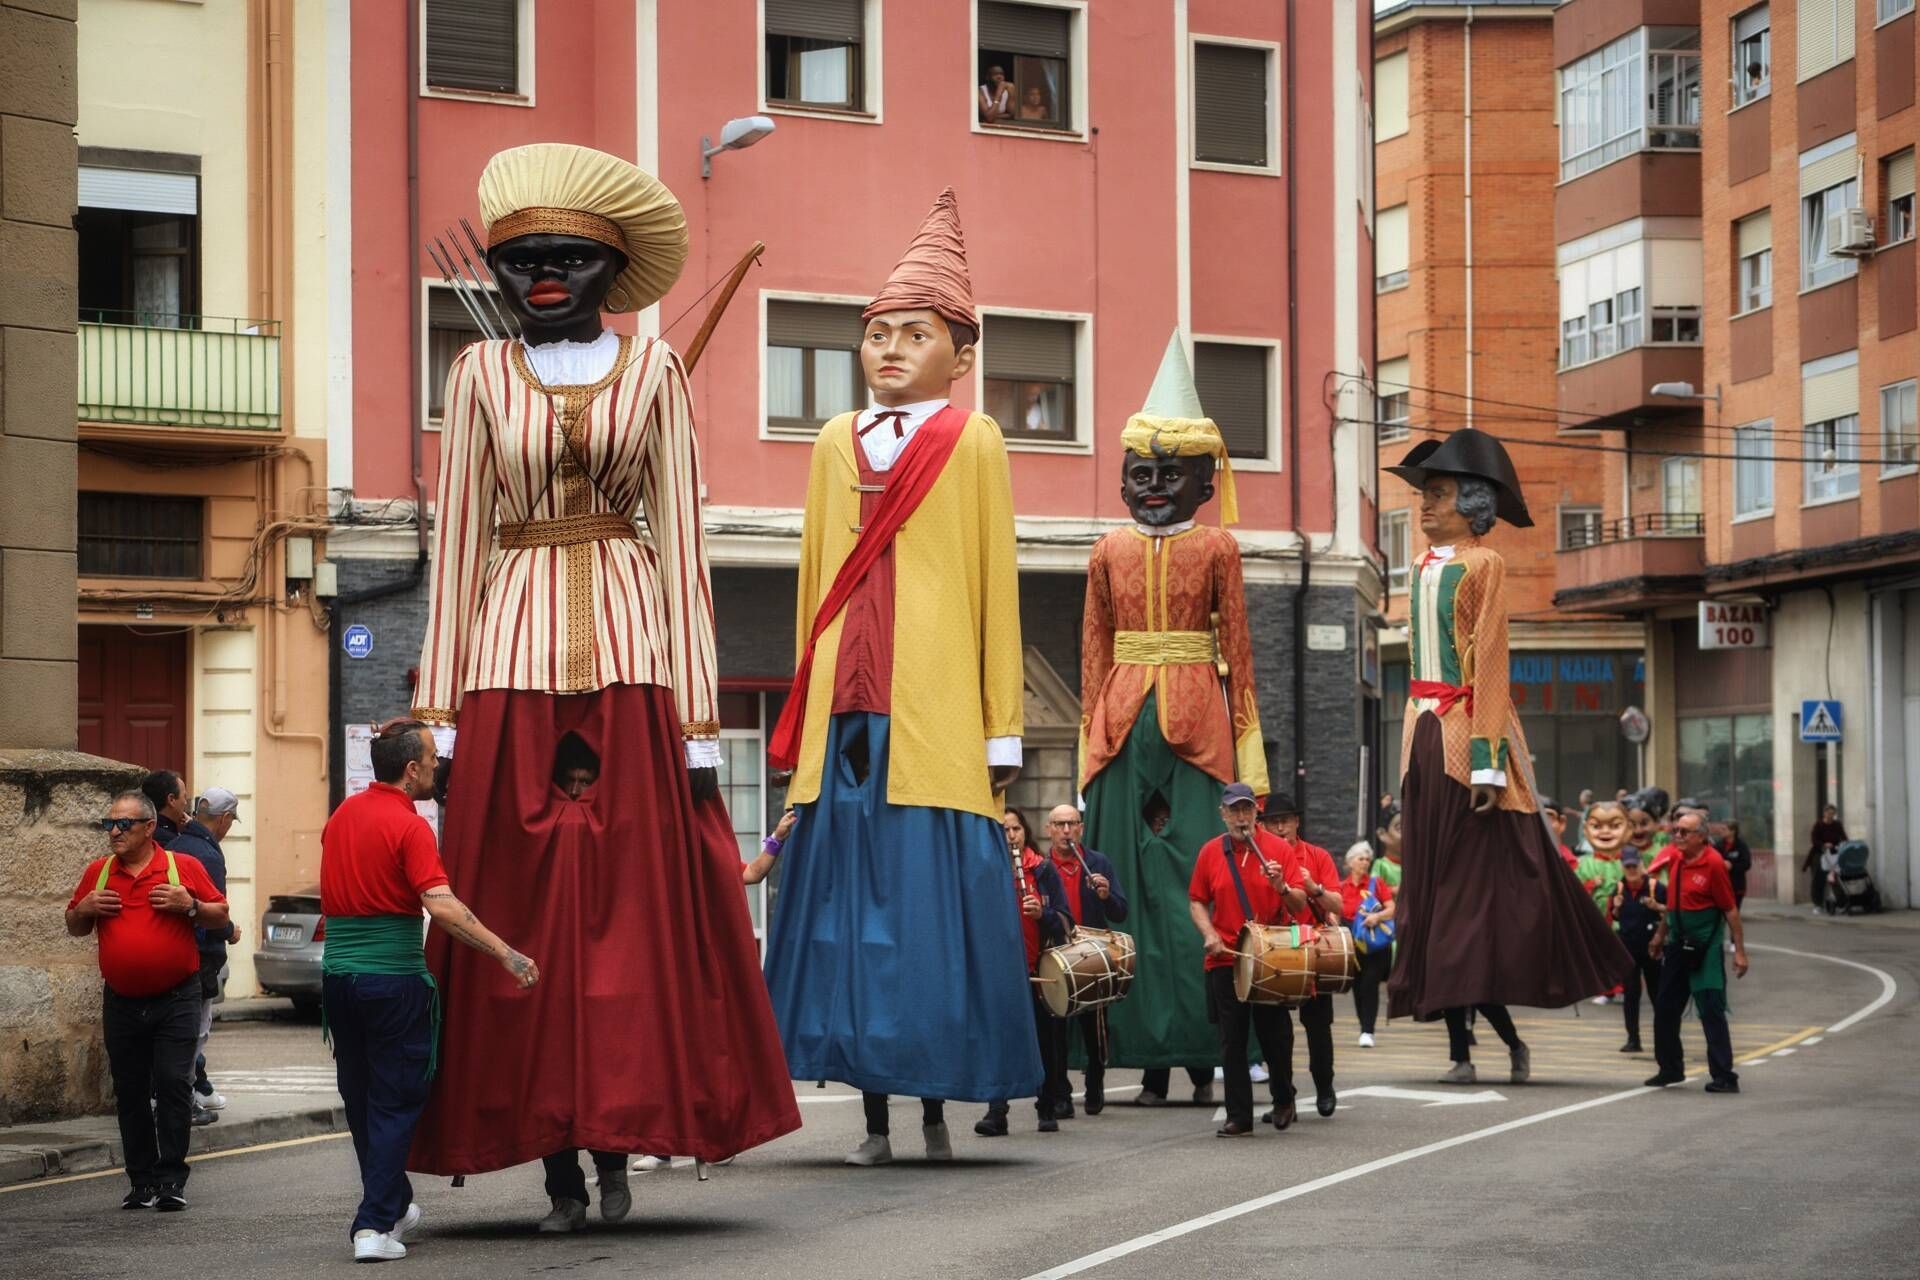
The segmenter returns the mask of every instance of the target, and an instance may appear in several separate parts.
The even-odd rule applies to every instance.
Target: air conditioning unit
[[[1825,237],[1831,253],[1837,256],[1871,256],[1875,245],[1874,218],[1866,208],[1855,206],[1843,209],[1828,216],[1825,229]]]

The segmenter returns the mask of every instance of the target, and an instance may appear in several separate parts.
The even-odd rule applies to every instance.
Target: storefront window
[[[1771,717],[1765,713],[1689,717],[1679,720],[1678,786],[1680,795],[1694,797],[1708,806],[1712,821],[1735,820],[1740,822],[1744,839],[1753,849],[1772,849],[1774,800]]]

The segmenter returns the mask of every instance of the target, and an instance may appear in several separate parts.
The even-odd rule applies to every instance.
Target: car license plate
[[[301,926],[294,924],[276,924],[269,927],[269,940],[276,942],[288,942],[297,943],[303,941],[303,930]]]

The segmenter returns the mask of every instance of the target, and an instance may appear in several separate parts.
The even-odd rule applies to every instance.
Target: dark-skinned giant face
[[[1214,496],[1214,459],[1206,455],[1176,456],[1143,456],[1130,452],[1124,454],[1122,496],[1137,524],[1152,528],[1173,526],[1192,520],[1201,506]]]
[[[560,340],[591,341],[601,333],[600,313],[627,260],[618,250],[589,238],[552,234],[533,234],[514,238],[492,249],[488,256],[505,305],[518,319],[527,340],[535,344]]]

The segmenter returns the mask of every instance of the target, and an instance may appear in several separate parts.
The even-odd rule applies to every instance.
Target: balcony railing
[[[1678,513],[1656,512],[1623,517],[1570,526],[1563,531],[1562,550],[1574,550],[1647,537],[1704,535],[1704,515],[1696,513]]]
[[[279,430],[281,413],[280,325],[273,321],[137,312],[90,311],[82,313],[78,338],[78,411],[83,421],[269,432]]]

